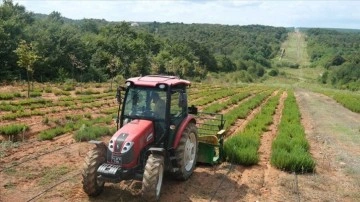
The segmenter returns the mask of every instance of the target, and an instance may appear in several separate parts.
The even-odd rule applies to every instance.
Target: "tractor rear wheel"
[[[100,194],[103,190],[104,185],[104,181],[99,180],[98,177],[97,170],[101,164],[105,162],[106,160],[106,148],[105,144],[99,144],[94,148],[87,153],[83,167],[82,175],[83,179],[82,181],[83,187],[84,192],[88,195],[91,196],[96,196]]]
[[[192,174],[196,164],[197,159],[198,147],[197,129],[194,123],[189,123],[187,127],[185,129],[183,133],[178,146],[175,151],[175,153],[179,170],[174,173],[176,178],[180,180],[187,180],[191,175]]]
[[[158,201],[160,197],[160,195],[162,184],[164,172],[164,158],[162,155],[158,154],[150,154],[147,160],[144,172],[142,184],[142,193],[144,200],[149,201]]]

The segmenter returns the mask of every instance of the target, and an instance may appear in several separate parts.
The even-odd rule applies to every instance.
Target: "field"
[[[316,84],[316,80],[323,70],[319,68],[308,68],[309,64],[304,36],[299,33],[290,33],[289,38],[281,47],[287,51],[282,58],[275,58],[273,62],[280,73],[279,77],[270,77],[261,84],[237,84],[227,85],[220,81],[214,84],[200,83],[192,83],[188,96],[189,104],[197,106],[200,111],[223,114],[226,120],[226,139],[224,145],[227,161],[215,166],[198,165],[190,179],[184,182],[174,180],[165,175],[160,201],[360,201],[360,134],[359,93],[326,89]],[[106,83],[83,83],[75,86],[71,83],[59,84],[52,83],[42,84],[36,83],[29,99],[25,98],[27,86],[24,82],[0,86],[0,202],[29,201],[142,201],[140,195],[141,181],[125,181],[118,184],[105,184],[104,192],[96,198],[90,198],[82,191],[81,172],[86,153],[94,146],[86,142],[91,139],[99,139],[107,143],[117,127],[115,121],[118,107],[115,98],[116,92]]]
[[[360,162],[358,158],[360,154],[360,115],[345,108],[327,96],[302,89],[293,90],[257,85],[227,86],[217,86],[195,83],[189,90],[189,102],[199,107],[201,111],[223,113],[226,119],[227,138],[224,145],[232,144],[233,139],[239,138],[241,142],[256,139],[254,147],[248,146],[250,153],[238,152],[238,158],[229,158],[229,161],[215,166],[198,165],[192,177],[186,182],[173,181],[170,176],[165,178],[162,192],[161,201],[328,201],[360,201]],[[0,201],[141,201],[140,195],[141,181],[126,181],[119,184],[106,184],[105,192],[95,199],[91,199],[82,191],[80,174],[85,154],[92,146],[79,136],[84,129],[102,128],[101,132],[92,136],[107,142],[116,127],[114,120],[117,109],[114,91],[110,91],[108,84],[84,84],[75,88],[68,88],[54,84],[36,84],[37,97],[29,99],[24,98],[26,85],[3,86],[1,90],[3,94],[17,92],[21,94],[10,98],[3,98],[0,116],[1,121],[0,128],[2,135],[0,151]],[[280,131],[295,130],[284,128],[286,110],[290,110],[292,115],[299,111],[298,119],[289,118],[296,121],[288,125],[299,127],[299,131],[289,134],[302,136],[307,149],[302,150],[315,165],[301,168],[277,165],[273,160],[274,150],[279,149],[274,143]],[[242,146],[237,146],[238,151],[247,150]]]

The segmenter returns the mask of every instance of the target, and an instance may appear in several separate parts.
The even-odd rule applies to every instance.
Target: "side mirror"
[[[191,114],[197,115],[198,111],[197,106],[196,108],[193,104],[191,107],[188,107],[188,113]]]
[[[120,85],[117,89],[116,97],[118,104],[121,104],[122,102],[121,98],[122,100],[121,95],[121,91],[125,91],[126,88],[121,86]]]

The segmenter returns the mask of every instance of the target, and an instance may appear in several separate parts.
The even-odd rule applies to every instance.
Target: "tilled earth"
[[[275,114],[273,123],[262,137],[260,149],[260,161],[258,165],[246,167],[224,163],[214,166],[198,165],[194,173],[189,180],[183,182],[174,180],[169,177],[165,177],[160,201],[319,201],[360,201],[360,115],[348,110],[326,96],[301,89],[297,89],[295,94],[302,114],[302,120],[311,148],[311,153],[317,163],[315,172],[308,174],[299,174],[283,172],[272,167],[269,162],[271,147],[271,141],[275,137],[283,106],[283,102],[287,95],[283,93]],[[96,198],[89,198],[82,190],[80,171],[87,151],[93,146],[87,143],[75,143],[70,133],[49,141],[38,142],[34,137],[7,151],[0,161],[0,201],[123,201],[141,201],[140,195],[141,181],[126,181],[119,184],[106,184],[103,193]],[[253,113],[260,110],[255,109]],[[244,127],[240,125],[235,127]]]

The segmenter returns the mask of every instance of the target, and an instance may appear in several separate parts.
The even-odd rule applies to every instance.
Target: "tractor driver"
[[[165,101],[161,99],[158,93],[154,92],[153,92],[152,96],[152,100],[155,105],[154,106],[154,113],[157,118],[159,118],[164,119],[165,117]]]

